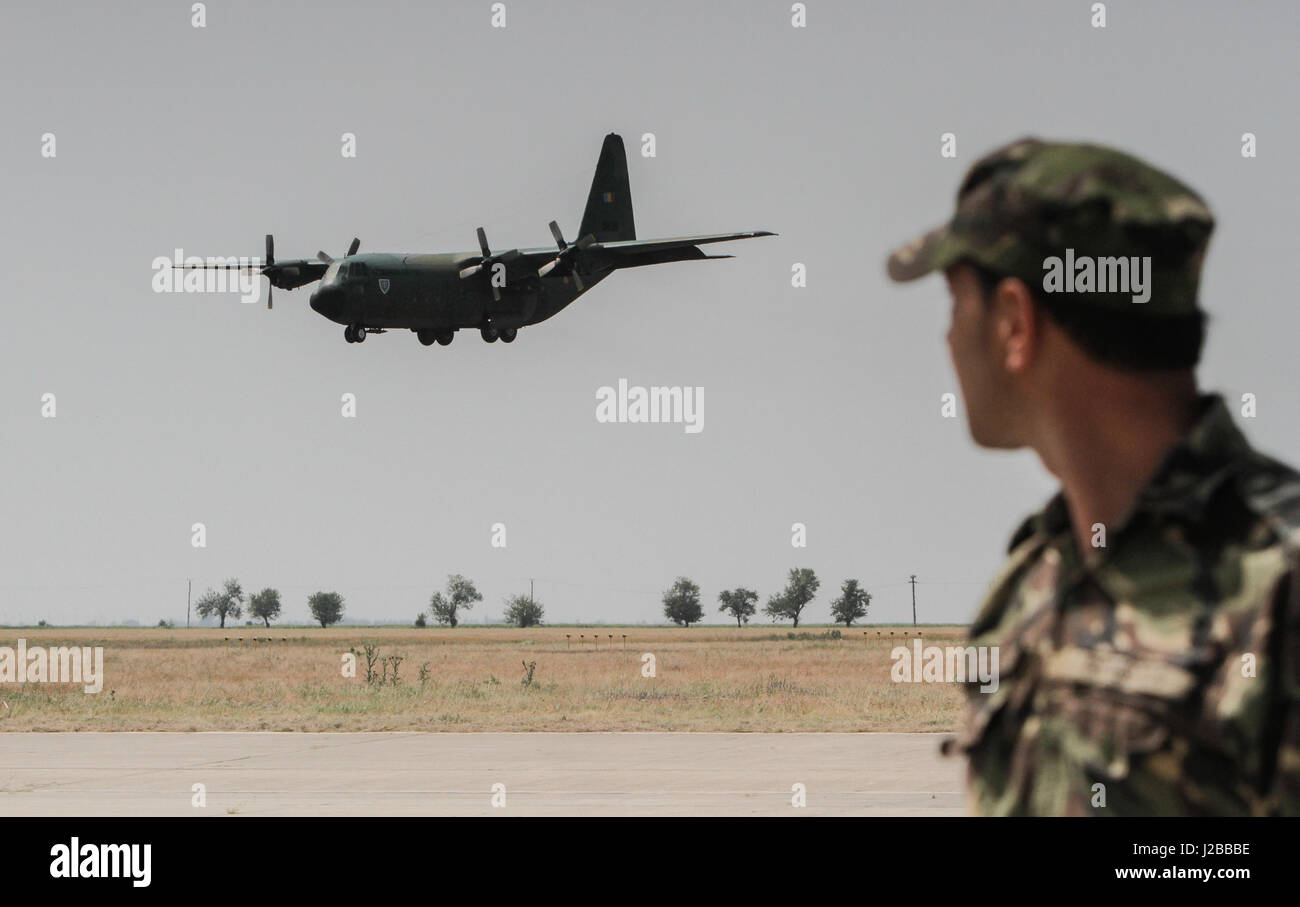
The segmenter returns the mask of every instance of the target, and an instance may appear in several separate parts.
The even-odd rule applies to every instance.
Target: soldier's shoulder
[[[1300,472],[1284,462],[1252,450],[1238,462],[1229,486],[1235,498],[1271,537],[1271,543],[1280,545],[1293,555],[1300,554]]]

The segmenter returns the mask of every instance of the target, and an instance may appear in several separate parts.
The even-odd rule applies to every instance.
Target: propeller
[[[284,276],[291,277],[296,277],[300,269],[296,264],[292,263],[277,266],[274,257],[274,244],[273,235],[265,234],[265,254],[260,273],[268,278],[268,288],[267,307],[270,311],[273,307],[273,292],[277,278]]]
[[[558,269],[561,275],[572,276],[579,291],[583,291],[585,286],[576,268],[577,261],[582,252],[596,240],[592,234],[588,234],[573,244],[567,244],[557,223],[554,219],[548,224],[559,250],[555,258],[543,265],[537,272],[539,279]]]
[[[262,273],[265,274],[269,270],[274,268],[274,246],[273,235],[267,234],[265,237],[265,245],[266,253]],[[270,311],[273,307],[273,296],[274,280],[270,280],[268,290],[267,307]]]
[[[493,254],[490,249],[484,229],[480,226],[477,230],[477,236],[482,256],[480,260],[474,264],[461,269],[459,273],[459,279],[467,279],[481,272],[489,272],[496,263],[507,264],[519,257],[521,253],[518,249],[513,249],[503,253]],[[493,296],[495,301],[499,302],[501,298],[500,288],[494,283],[490,281]]]
[[[355,237],[349,247],[345,257],[350,257],[356,254],[360,246],[360,239]],[[318,259],[328,264],[333,263],[334,259],[323,251],[318,251],[317,255]]]

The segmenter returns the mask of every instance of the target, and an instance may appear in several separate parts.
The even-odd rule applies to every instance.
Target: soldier
[[[887,273],[898,282],[942,270],[953,303],[948,342],[974,441],[987,448],[1033,448],[1062,489],[1012,535],[1007,559],[976,615],[969,646],[999,646],[1000,683],[986,695],[969,683],[969,711],[962,731],[943,748],[968,756],[969,806],[980,815],[1241,815],[1300,814],[1300,474],[1250,448],[1220,396],[1198,393],[1195,377],[1206,325],[1196,290],[1213,219],[1204,201],[1186,185],[1132,156],[1104,147],[1024,139],[998,149],[974,164],[960,186],[954,218],[890,255]]]

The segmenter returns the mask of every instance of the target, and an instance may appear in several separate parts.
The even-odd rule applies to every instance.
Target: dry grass
[[[442,629],[336,627],[328,629],[9,629],[0,634],[0,645],[13,646],[20,636],[31,646],[104,646],[104,691],[92,696],[71,685],[0,684],[0,730],[195,731],[224,730],[313,731],[950,731],[962,711],[961,692],[951,684],[891,683],[889,651],[909,628],[854,627],[836,641],[825,627],[801,628],[793,639],[787,626],[744,628],[551,627],[526,630],[470,627]],[[383,656],[402,655],[398,685],[365,683],[365,656],[358,659],[357,678],[342,677],[342,653],[370,644]],[[923,628],[925,640],[948,645],[964,635],[962,627]],[[642,653],[656,655],[656,677],[642,677]],[[524,662],[536,662],[535,685],[523,686]],[[421,685],[418,672],[428,663],[428,680]]]

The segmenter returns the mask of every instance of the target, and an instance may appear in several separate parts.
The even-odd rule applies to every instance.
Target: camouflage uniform
[[[943,749],[968,755],[970,804],[981,815],[1219,815],[1300,814],[1300,474],[1250,448],[1219,396],[1202,396],[1196,426],[1171,450],[1120,526],[1108,528],[1105,546],[1079,552],[1062,494],[1022,524],[972,626],[969,646],[998,646],[1000,683],[990,694],[969,683],[969,712],[962,732]],[[954,220],[891,255],[889,275],[905,281],[969,258],[1040,287],[1045,257],[1068,247],[1088,256],[1151,254],[1154,272],[1151,314],[1195,311],[1200,267],[1213,221],[1204,203],[1187,187],[1139,160],[1106,148],[1022,140],[977,161],[961,187]],[[1130,296],[1078,302],[1133,306]]]

